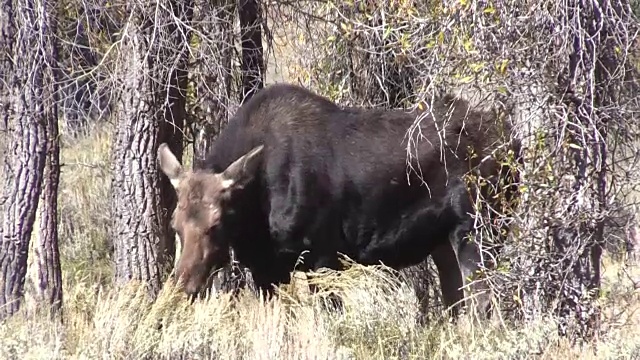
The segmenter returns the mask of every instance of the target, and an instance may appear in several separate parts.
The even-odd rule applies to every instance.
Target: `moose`
[[[299,270],[342,269],[338,254],[343,254],[363,265],[381,264],[397,269],[420,263],[431,255],[438,271],[445,305],[455,310],[462,304],[464,280],[479,268],[481,259],[480,248],[466,237],[474,230],[474,190],[466,185],[464,175],[474,171],[487,179],[486,193],[499,186],[509,201],[516,200],[518,173],[491,155],[502,135],[509,134],[510,127],[498,111],[473,109],[467,101],[449,94],[440,97],[419,122],[420,141],[414,141],[414,159],[408,161],[407,142],[412,141],[406,134],[420,112],[369,108],[343,108],[329,99],[294,84],[273,84],[262,89],[240,107],[219,136],[206,158],[191,171],[185,170],[164,142],[157,151],[159,167],[176,189],[178,201],[171,222],[182,243],[182,251],[175,272],[187,294],[194,296],[201,291],[211,273],[229,263],[229,248],[234,250],[238,261],[250,270],[257,288],[271,295],[273,285],[288,283],[299,258],[304,257]],[[506,149],[519,157],[520,149],[518,141],[507,141]]]

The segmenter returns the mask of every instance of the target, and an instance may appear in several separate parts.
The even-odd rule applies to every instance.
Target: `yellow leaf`
[[[471,76],[467,76],[463,78],[460,80],[464,83],[467,83],[472,82],[470,81],[474,78]]]
[[[484,68],[485,64],[483,63],[473,63],[469,65],[470,69],[475,72],[478,72]]]
[[[483,11],[483,13],[487,14],[491,14],[495,13],[495,9],[492,5],[488,5],[490,6],[486,8]]]
[[[509,62],[509,60],[504,58],[498,67],[499,72],[502,74],[504,74],[506,71],[507,66]]]
[[[464,49],[469,53],[473,51],[473,44],[471,40],[469,39],[467,40],[465,40],[465,42],[463,44]]]

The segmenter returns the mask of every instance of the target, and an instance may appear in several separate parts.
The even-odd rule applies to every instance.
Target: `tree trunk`
[[[12,62],[14,36],[15,30],[15,25],[13,17],[13,0],[2,0],[0,7],[0,81],[3,85],[0,89],[0,131],[6,132],[6,139],[10,139],[9,126],[10,104],[10,88],[3,84],[11,84],[13,73],[13,60]],[[3,142],[1,150],[4,151],[9,148]]]
[[[48,64],[56,64],[51,12],[54,8],[50,2],[39,3],[27,0],[7,1],[3,4],[1,20],[11,23],[3,25],[2,46],[13,57],[13,62],[5,60],[2,65],[9,70],[6,99],[10,110],[8,118],[11,154],[7,154],[3,171],[5,178],[4,194],[2,200],[2,225],[0,232],[2,243],[0,247],[0,265],[2,276],[0,292],[0,318],[4,319],[18,311],[23,295],[27,264],[27,253],[42,189],[43,175],[47,154],[48,127],[57,121],[55,107],[55,72]]]
[[[200,0],[196,7],[196,21],[198,32],[207,35],[213,43],[201,41],[196,67],[192,77],[197,93],[192,126],[194,134],[194,147],[193,156],[194,164],[201,162],[210,150],[216,137],[228,121],[229,109],[232,94],[231,83],[232,74],[233,28],[235,5],[235,0],[221,0],[213,1]]]
[[[58,190],[60,174],[59,156],[60,152],[58,130],[58,96],[57,86],[58,82],[53,80],[61,79],[57,68],[51,75],[55,76],[49,80],[51,92],[45,92],[45,99],[51,99],[46,108],[46,140],[47,148],[41,196],[39,206],[39,232],[35,239],[34,247],[37,267],[36,278],[37,283],[36,288],[38,301],[44,306],[49,306],[53,314],[61,312],[63,295],[62,278],[60,263],[58,231]],[[51,58],[58,59],[58,53],[56,43],[50,44]],[[51,28],[52,33],[55,33],[55,29]]]
[[[262,23],[262,15],[259,0],[240,0],[238,10],[240,22],[242,53],[242,63],[241,67],[242,75],[242,91],[240,101],[242,103],[250,98],[259,90],[263,88],[264,79],[264,64],[261,27]]]
[[[170,218],[176,203],[175,191],[166,177],[160,175],[157,169],[156,153],[160,143],[167,142],[174,153],[180,159],[182,155],[182,129],[184,124],[187,74],[186,63],[189,45],[181,35],[189,35],[192,7],[189,1],[169,2],[166,7],[139,8],[132,3],[129,10],[132,14],[127,33],[122,39],[123,69],[123,90],[117,112],[119,121],[112,150],[113,177],[111,191],[111,203],[114,210],[111,234],[115,251],[115,271],[116,283],[121,284],[133,279],[147,284],[152,295],[157,294],[167,272],[171,267],[175,251],[174,232],[170,227]],[[180,25],[175,22],[174,17],[181,20]],[[166,9],[173,9],[173,13],[168,13]]]

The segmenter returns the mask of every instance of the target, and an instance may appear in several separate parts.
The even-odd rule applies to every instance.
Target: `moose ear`
[[[183,169],[179,161],[171,151],[166,143],[163,143],[159,146],[157,155],[158,159],[159,165],[162,171],[169,179],[174,188],[177,188],[181,179],[183,173]]]
[[[223,179],[224,186],[228,188],[232,186],[237,187],[242,187],[252,179],[258,170],[258,168],[261,163],[264,145],[261,145],[254,148],[227,167],[221,175]]]

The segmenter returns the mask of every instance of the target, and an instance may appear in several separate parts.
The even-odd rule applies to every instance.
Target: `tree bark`
[[[60,165],[59,161],[60,149],[58,126],[58,81],[60,77],[59,69],[53,69],[49,75],[48,90],[43,93],[48,105],[44,108],[46,120],[46,141],[47,149],[41,195],[39,205],[39,229],[34,245],[37,268],[36,276],[37,284],[36,288],[38,301],[43,305],[49,306],[53,314],[59,313],[62,309],[63,292],[60,262],[58,230],[58,192],[60,173]],[[58,59],[58,53],[57,44],[52,41],[49,45],[50,59]],[[50,28],[52,34],[56,33],[54,21]]]
[[[62,308],[63,293],[62,284],[62,278],[60,262],[58,230],[57,226],[58,210],[58,189],[60,173],[59,160],[59,150],[58,127],[57,121],[50,121],[57,118],[51,117],[47,124],[47,151],[41,196],[40,198],[38,215],[39,219],[39,232],[35,239],[34,247],[37,267],[36,278],[37,284],[36,288],[38,301],[43,305],[48,305],[53,313],[59,313]],[[57,108],[54,104],[52,112],[57,113]]]
[[[13,10],[13,0],[2,0],[0,7],[0,81],[4,84],[11,84],[13,73],[13,61],[12,61],[15,26]],[[10,139],[9,126],[10,104],[10,90],[7,85],[6,87],[0,87],[0,131],[6,132],[6,139]],[[0,151],[5,149],[4,146]]]
[[[261,26],[262,24],[262,15],[259,0],[240,0],[238,10],[240,22],[242,53],[242,63],[241,67],[242,75],[242,91],[240,101],[242,103],[250,98],[264,86],[264,63]]]
[[[2,46],[10,54],[10,58],[3,61],[4,70],[9,70],[6,99],[9,111],[8,119],[11,153],[6,156],[4,167],[5,185],[1,204],[2,208],[2,225],[0,232],[2,243],[0,247],[0,266],[2,279],[0,289],[0,318],[4,319],[18,311],[23,296],[27,265],[27,254],[42,189],[43,175],[47,154],[48,127],[57,121],[55,107],[55,73],[49,64],[55,64],[54,28],[51,17],[52,3],[45,1],[40,3],[27,0],[4,1],[2,19],[10,23],[3,25]]]
[[[195,15],[199,33],[206,34],[212,39],[214,43],[201,43],[199,55],[196,65],[196,69],[192,76],[197,93],[192,127],[194,131],[194,149],[193,156],[194,164],[202,161],[211,148],[220,131],[227,124],[232,93],[231,85],[232,71],[232,55],[234,38],[233,33],[233,26],[235,11],[235,0],[219,0],[213,1],[200,0],[196,7],[197,12]]]
[[[157,7],[140,8],[131,3],[129,10],[132,14],[127,33],[122,39],[122,50],[124,63],[123,88],[117,112],[119,121],[114,139],[112,151],[113,176],[111,190],[111,203],[114,210],[111,232],[115,253],[115,275],[117,284],[122,284],[131,280],[141,281],[147,284],[152,295],[157,294],[167,272],[171,267],[175,249],[175,235],[170,226],[170,218],[176,203],[175,191],[166,177],[161,176],[157,168],[156,152],[160,143],[167,142],[174,153],[180,159],[182,155],[182,130],[184,123],[187,76],[186,61],[188,54],[188,36],[192,13],[191,1],[168,2],[156,15]],[[180,25],[176,23],[174,18],[181,19]],[[166,11],[171,8],[173,13]]]

